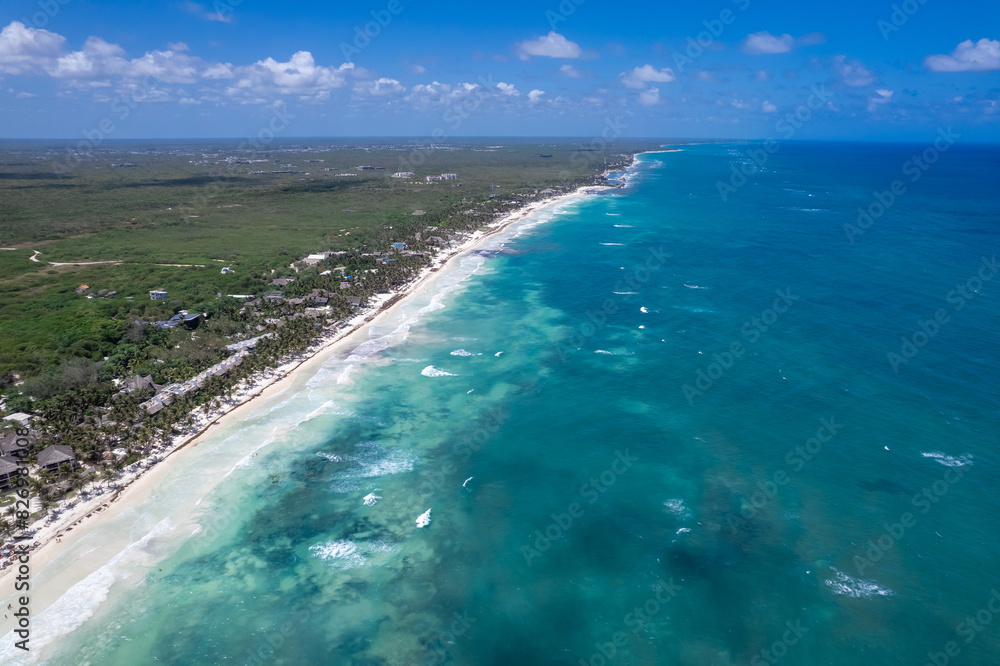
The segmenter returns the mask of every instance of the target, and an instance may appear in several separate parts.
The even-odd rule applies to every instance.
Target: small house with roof
[[[41,451],[37,456],[38,467],[52,473],[58,472],[61,466],[65,464],[72,468],[78,466],[73,450],[69,446],[63,445],[52,445]]]

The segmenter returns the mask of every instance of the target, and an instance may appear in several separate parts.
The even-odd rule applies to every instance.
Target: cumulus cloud
[[[383,77],[373,81],[366,81],[357,83],[354,89],[357,94],[373,96],[374,97],[384,97],[392,95],[396,95],[404,93],[406,89],[399,81],[391,78]]]
[[[509,84],[504,82],[500,82],[495,86],[505,95],[511,96],[515,97],[520,96],[520,93],[513,84]]]
[[[527,60],[534,56],[569,59],[574,59],[582,57],[582,50],[580,46],[552,30],[548,35],[540,37],[536,39],[519,42],[515,46],[518,57],[523,60]]]
[[[178,100],[181,105],[200,105],[202,102],[193,98],[189,97],[182,97]]]
[[[467,97],[475,91],[480,90],[479,94],[487,94],[481,90],[479,84],[467,83],[460,83],[455,86],[435,81],[430,84],[420,84],[413,86],[405,99],[413,103],[415,107],[420,108],[448,105]]]
[[[924,63],[931,71],[944,72],[983,71],[1000,70],[1000,40],[992,40],[983,38],[974,43],[971,39],[961,42],[950,55],[932,55],[925,58]]]
[[[645,88],[648,83],[667,83],[676,80],[673,71],[668,67],[659,70],[649,64],[634,68],[632,71],[625,72],[620,75],[625,86],[629,88],[638,89]]]
[[[639,96],[639,102],[644,106],[652,106],[658,104],[660,100],[659,88],[653,87],[643,91]]]
[[[297,95],[305,99],[326,99],[332,90],[346,85],[347,73],[354,69],[353,63],[346,63],[338,67],[328,67],[317,65],[311,53],[307,51],[299,51],[292,55],[288,62],[279,62],[270,57],[255,64],[237,69],[237,81],[226,91],[231,94],[251,93],[257,96],[278,94],[285,95]]]
[[[540,101],[545,92],[541,90],[535,89],[528,93],[528,97],[531,103],[536,103]]]
[[[857,60],[849,60],[843,55],[838,55],[833,60],[833,70],[839,82],[851,87],[862,87],[874,84],[878,77]]]
[[[764,100],[762,104],[762,111],[766,113],[773,113],[777,111],[777,106],[768,100]]]
[[[0,32],[0,74],[8,74],[19,75],[39,72],[58,57],[66,38],[46,30],[28,27],[19,21],[13,21]]]
[[[766,31],[756,32],[748,35],[742,44],[742,49],[745,53],[752,54],[774,54],[790,52],[794,45],[795,41],[793,37],[787,33],[777,36],[773,35]]]

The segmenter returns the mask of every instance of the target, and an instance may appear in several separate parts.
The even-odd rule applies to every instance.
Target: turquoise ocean
[[[176,463],[147,502],[86,535],[36,576],[39,586],[101,546],[110,530],[129,535],[93,572],[35,618],[35,650],[27,662],[4,641],[0,662],[62,665],[235,664],[396,666],[416,664],[713,665],[994,664],[1000,662],[1000,335],[1000,196],[1000,148],[956,143],[940,151],[927,145],[786,142],[763,160],[761,144],[685,144],[639,157],[619,190],[551,205],[494,237],[371,331],[364,345],[335,356]]]

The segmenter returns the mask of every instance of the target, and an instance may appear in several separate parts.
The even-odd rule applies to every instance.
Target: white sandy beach
[[[479,247],[490,237],[544,207],[556,206],[605,187],[585,185],[574,192],[532,203],[474,233],[461,244],[441,251],[419,276],[397,293],[383,295],[341,329],[329,332],[323,340],[274,369],[255,377],[217,410],[206,414],[201,410],[195,411],[195,425],[144,460],[133,465],[103,490],[97,491],[99,483],[92,484],[88,499],[76,497],[70,506],[57,506],[48,520],[42,519],[30,528],[37,531],[30,541],[40,544],[30,552],[30,565],[33,577],[43,573],[51,562],[97,528],[133,511],[140,505],[155,498],[155,490],[173,468],[198,455],[197,447],[209,438],[242,426],[257,407],[289,389],[297,377],[314,375],[329,358],[353,349],[367,340],[370,328],[388,317],[401,306],[427,291],[436,277],[447,273],[451,264]],[[35,617],[66,594],[70,588],[106,563],[107,553],[76,562],[44,577],[44,583],[33,590],[31,608]],[[0,598],[5,605],[13,600],[13,574],[15,566],[0,572],[0,582],[7,593]],[[132,543],[128,535],[122,535],[122,543],[108,548],[113,552]],[[0,636],[13,629],[12,620],[6,619],[0,626]],[[198,489],[203,495],[211,487]],[[394,298],[387,308],[384,303]]]

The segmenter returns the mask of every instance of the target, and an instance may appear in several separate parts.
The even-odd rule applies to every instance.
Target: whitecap
[[[340,462],[341,458],[337,455],[333,454],[329,454],[324,452],[317,452],[317,456],[324,458],[331,462]]]
[[[707,289],[707,287],[703,287],[696,285],[692,285],[685,283],[684,282],[684,286],[691,289]]]
[[[595,350],[595,353],[602,354],[612,355],[613,353],[609,351],[601,349],[597,349],[599,350]]]
[[[504,352],[505,351],[500,351],[496,353],[495,352],[495,357],[500,357]]]
[[[922,452],[921,455],[926,458],[931,458],[943,466],[952,467],[961,467],[973,464],[973,456],[970,454],[963,454],[956,457],[950,456],[938,451]]]
[[[614,291],[613,293],[617,295],[637,295],[638,293],[639,292],[631,291]]]
[[[428,377],[458,376],[458,375],[439,369],[432,365],[430,365],[421,370],[421,375]]]
[[[601,242],[600,245],[607,246],[621,246],[625,245],[623,243],[605,242]]]
[[[464,349],[458,349],[451,352],[450,351],[450,355],[464,357],[473,356],[474,354]]]
[[[826,585],[832,589],[834,593],[849,596],[855,598],[871,598],[875,596],[893,596],[893,591],[880,587],[873,582],[852,577],[832,567],[834,575],[834,579],[825,580]]]
[[[613,226],[617,228],[633,228],[633,225],[621,225],[617,224]]]
[[[375,494],[376,489],[367,495],[363,498],[363,502],[365,506],[374,506],[382,497]]]
[[[430,514],[431,516],[431,508],[426,511],[417,518],[415,522],[418,528],[422,528],[427,526],[431,521]]]

